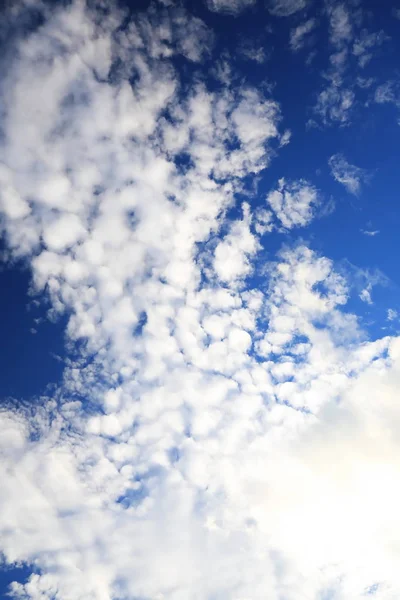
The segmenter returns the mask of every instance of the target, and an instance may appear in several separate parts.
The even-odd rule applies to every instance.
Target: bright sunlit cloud
[[[364,51],[372,52],[378,42],[361,33],[363,9],[329,1],[316,16],[311,2],[274,0],[262,6],[246,1],[209,0],[198,10],[185,3],[153,3],[141,11],[77,0],[60,4],[22,3],[7,13],[10,32],[1,83],[0,202],[4,243],[11,261],[20,259],[30,268],[32,293],[50,305],[50,317],[65,322],[64,380],[34,403],[5,398],[0,413],[0,550],[7,565],[25,564],[33,571],[27,580],[11,583],[11,597],[29,600],[266,600],[396,598],[400,592],[397,504],[400,500],[399,423],[400,340],[394,335],[383,336],[367,328],[379,317],[367,311],[382,309],[382,322],[395,323],[399,313],[394,301],[385,306],[374,286],[386,281],[365,249],[381,242],[384,224],[365,230],[366,216],[334,202],[339,182],[352,195],[361,195],[367,172],[337,152],[338,140],[327,138],[328,125],[345,135],[361,92],[354,83]],[[277,49],[269,39],[277,22],[286,28],[283,44],[289,60],[301,61],[299,49],[312,48],[319,34],[325,36],[329,61],[297,122],[303,92],[292,89],[289,104],[270,75],[265,57]],[[243,39],[240,18],[264,19],[261,47]],[[242,36],[237,48],[223,48],[223,18]],[[359,240],[359,272],[339,265],[353,249]],[[234,51],[243,57],[243,48],[253,48],[243,75]],[[384,95],[375,82],[370,98]]]

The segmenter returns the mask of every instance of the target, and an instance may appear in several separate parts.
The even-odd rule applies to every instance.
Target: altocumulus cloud
[[[244,202],[233,219],[226,216],[243,190],[244,180],[268,167],[284,136],[279,103],[248,85],[210,85],[198,66],[212,53],[213,35],[202,22],[180,8],[153,8],[131,20],[122,9],[87,8],[82,0],[44,13],[40,27],[15,40],[11,60],[3,70],[1,93],[4,107],[0,178],[3,225],[10,250],[30,263],[34,288],[50,297],[54,313],[67,315],[67,342],[75,357],[68,362],[60,390],[36,408],[9,406],[0,412],[0,548],[6,561],[31,564],[36,570],[27,582],[10,586],[14,598],[74,600],[159,599],[173,600],[319,598],[336,592],[338,598],[363,598],[373,588],[380,599],[396,598],[400,592],[398,507],[400,496],[397,389],[400,375],[400,341],[394,336],[368,343],[355,316],[343,310],[349,294],[346,282],[329,260],[300,243],[282,250],[262,268],[262,279],[253,276],[261,246],[260,232],[269,233],[275,216],[287,230],[309,225],[321,200],[313,183],[280,181],[276,190],[269,193],[262,219]],[[305,2],[279,2],[269,6],[276,15],[288,15],[305,6]],[[185,82],[176,67],[176,58],[186,62]],[[333,19],[332,36],[336,36],[343,11]]]

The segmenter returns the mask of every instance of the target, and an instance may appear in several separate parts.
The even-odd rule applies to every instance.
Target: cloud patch
[[[366,180],[367,174],[365,170],[349,163],[343,154],[336,154],[331,156],[328,162],[333,178],[344,186],[348,192],[354,195],[359,195],[361,188],[361,184]]]
[[[311,18],[290,31],[290,47],[293,52],[297,52],[303,48],[306,45],[311,33],[317,26],[317,22],[315,18]]]
[[[281,223],[284,228],[289,229],[306,226],[311,222],[315,215],[316,210],[320,204],[320,198],[318,192],[315,187],[305,181],[301,180],[297,182],[287,182],[283,178],[279,180],[277,189],[270,192],[267,197],[267,203]]]
[[[206,0],[207,7],[210,11],[219,13],[228,14],[235,16],[239,15],[241,13],[255,4],[256,0]]]
[[[269,12],[275,16],[280,17],[288,17],[297,12],[306,8],[308,4],[308,0],[268,0],[268,6]]]

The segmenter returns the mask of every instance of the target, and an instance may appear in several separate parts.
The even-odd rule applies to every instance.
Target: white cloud
[[[0,548],[6,560],[36,566],[27,583],[13,583],[15,598],[74,600],[233,598],[240,599],[317,598],[328,590],[359,600],[377,580],[399,594],[398,556],[399,450],[397,440],[400,349],[397,337],[367,342],[355,316],[344,310],[349,288],[330,260],[301,245],[288,248],[255,271],[260,243],[256,225],[267,234],[274,216],[288,229],[309,224],[320,201],[317,190],[306,181],[281,182],[267,197],[269,208],[253,215],[250,206],[243,204],[243,216],[226,221],[227,212],[243,189],[243,180],[268,166],[274,149],[286,137],[278,132],[281,118],[278,103],[251,87],[209,89],[196,69],[190,91],[182,97],[179,74],[169,59],[176,50],[192,62],[211,50],[206,28],[182,11],[141,15],[124,30],[119,27],[123,14],[100,18],[78,2],[53,12],[37,33],[23,37],[2,83],[2,99],[8,111],[0,150],[2,191],[7,190],[2,210],[10,250],[30,263],[35,288],[45,289],[55,312],[66,311],[68,347],[74,349],[59,390],[39,403],[0,410]]]
[[[366,171],[356,166],[350,164],[342,154],[336,154],[331,156],[328,162],[331,170],[331,173],[335,180],[343,185],[349,193],[356,195],[360,192],[361,184],[366,178]]]
[[[328,13],[330,24],[330,39],[332,44],[339,47],[352,39],[353,34],[353,30],[349,12],[344,4],[335,4],[328,7]]]
[[[306,44],[310,33],[316,28],[317,22],[315,18],[311,18],[306,21],[290,31],[290,47],[292,51],[296,52],[303,48]]]
[[[398,104],[398,95],[395,82],[389,81],[385,83],[380,85],[376,89],[374,98],[376,103],[381,104],[387,103],[391,103]]]
[[[318,96],[316,105],[314,108],[315,112],[321,119],[324,124],[327,125],[334,123],[344,126],[349,124],[351,110],[354,104],[355,96],[354,92],[350,89],[344,89],[334,83],[332,83],[323,89]]]
[[[267,197],[267,202],[277,217],[285,228],[290,229],[294,227],[302,227],[308,225],[315,215],[315,209],[320,205],[320,200],[316,188],[305,181],[301,180],[297,182],[286,182],[283,178],[279,180],[277,189],[269,193]]]
[[[382,31],[370,33],[364,29],[354,43],[352,51],[353,55],[357,57],[360,67],[363,68],[368,64],[373,57],[373,49],[382,45],[385,41],[391,39]]]
[[[379,234],[381,232],[378,230],[361,230],[361,232],[365,235],[372,237],[373,237]]]
[[[364,288],[359,295],[360,299],[364,302],[370,305],[374,304],[373,303],[371,296],[371,288],[367,287],[368,288]]]
[[[263,64],[267,60],[268,56],[266,49],[262,46],[256,44],[249,41],[246,41],[239,46],[238,49],[239,54],[245,59],[250,60],[248,61],[253,61],[259,64]]]
[[[326,82],[317,97],[317,101],[314,107],[314,112],[318,120],[324,125],[334,125],[349,126],[355,108],[360,92],[373,84],[374,80],[361,72],[376,54],[375,50],[390,38],[383,31],[373,32],[368,31],[364,25],[366,14],[350,4],[330,2],[326,4],[325,13],[329,22],[330,43],[332,50],[330,55],[328,68],[321,72],[322,77]],[[316,125],[317,123],[310,121],[310,125]]]
[[[270,13],[276,16],[281,17],[286,17],[291,15],[307,7],[308,0],[268,0],[268,6]]]
[[[389,308],[387,312],[387,318],[390,322],[391,321],[397,320],[398,316],[398,312],[396,310]]]
[[[255,0],[206,0],[207,7],[214,12],[219,12],[234,15],[236,16],[253,5],[255,4]]]
[[[49,250],[58,251],[63,251],[68,247],[76,244],[81,239],[85,237],[85,229],[80,219],[76,215],[66,214],[52,222],[46,228],[43,235],[44,242]]]
[[[280,148],[289,144],[292,136],[292,132],[288,129],[284,131],[280,139]]]
[[[244,218],[242,221],[237,221],[232,224],[229,234],[223,240],[219,242],[215,250],[214,267],[216,274],[220,280],[227,283],[233,282],[246,276],[251,273],[250,259],[256,252],[258,248],[258,243],[256,237],[250,232],[250,220],[248,212],[248,207],[246,207]]]

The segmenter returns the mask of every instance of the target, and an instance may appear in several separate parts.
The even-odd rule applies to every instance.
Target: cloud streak
[[[306,8],[308,4],[308,0],[269,0],[268,7],[271,14],[278,17],[288,17],[297,12],[301,10]]]
[[[255,4],[255,0],[206,0],[206,4],[210,11],[219,13],[223,13],[232,15],[236,16],[238,15]]]
[[[290,47],[292,51],[297,52],[303,48],[306,44],[310,34],[316,27],[317,23],[316,19],[311,18],[290,31]]]

